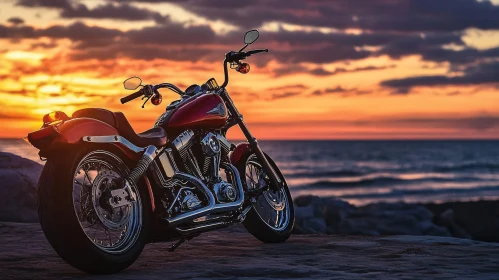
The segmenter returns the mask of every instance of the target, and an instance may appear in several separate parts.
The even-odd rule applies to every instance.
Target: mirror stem
[[[247,48],[249,44],[245,44],[245,46],[238,51],[240,52]]]

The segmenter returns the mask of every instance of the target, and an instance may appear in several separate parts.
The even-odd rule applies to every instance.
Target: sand
[[[476,278],[499,279],[499,244],[447,237],[415,236],[366,237],[356,236],[310,235],[294,235],[284,244],[263,244],[237,226],[230,229],[204,234],[186,243],[172,253],[166,250],[171,243],[148,244],[139,259],[128,269],[111,278],[118,279],[268,279],[282,278],[303,279],[379,278],[384,279],[423,278]],[[73,268],[60,259],[47,242],[38,224],[0,222],[0,279],[54,279],[71,278],[94,279],[109,279],[109,276],[97,276],[85,274]]]

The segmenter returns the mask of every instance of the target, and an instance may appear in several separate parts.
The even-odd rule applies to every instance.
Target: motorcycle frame
[[[225,88],[229,81],[228,69],[227,65],[229,62],[230,57],[230,53],[227,53],[225,57],[223,65],[224,67],[224,82],[221,87],[218,93],[224,101],[228,109],[230,116],[228,123],[223,129],[224,135],[228,129],[237,124],[245,136],[250,146],[244,149],[249,149],[249,151],[253,152],[260,161],[263,169],[270,180],[272,189],[277,191],[283,186],[283,182],[281,181],[268,161],[267,158],[261,149],[256,138],[252,135],[249,129],[244,122],[243,115],[239,113],[231,98]]]

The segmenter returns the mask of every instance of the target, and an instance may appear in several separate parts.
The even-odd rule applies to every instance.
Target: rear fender
[[[34,132],[28,134],[27,139],[29,143],[40,150],[40,156],[44,157],[48,157],[54,152],[58,152],[62,148],[83,142],[98,143],[108,143],[116,146],[121,150],[132,160],[137,160],[144,149],[140,147],[135,146],[119,135],[118,131],[113,127],[108,124],[98,120],[89,118],[78,118],[68,120],[56,125],[51,125]]]
[[[54,125],[50,125],[37,131],[28,134],[27,141],[35,147],[40,149],[40,156],[44,157],[48,157],[53,153],[59,153],[67,148],[71,148],[76,144],[84,142],[98,144],[106,144],[113,145],[120,149],[130,159],[134,162],[138,160],[145,149],[134,145],[124,138],[120,136],[115,128],[101,121],[89,118],[76,118]],[[155,203],[154,194],[149,180],[145,175],[143,179],[148,192],[151,203],[152,211],[155,211]]]

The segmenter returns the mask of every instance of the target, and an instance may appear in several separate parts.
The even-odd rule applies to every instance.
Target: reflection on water
[[[337,196],[357,205],[380,201],[393,202],[397,201],[416,202],[437,202],[463,200],[494,199],[499,198],[499,141],[279,141],[260,141],[263,149],[274,158],[287,180],[293,196],[308,194],[323,196]],[[35,149],[23,141],[17,140],[0,140],[0,151],[11,152],[41,163]]]

